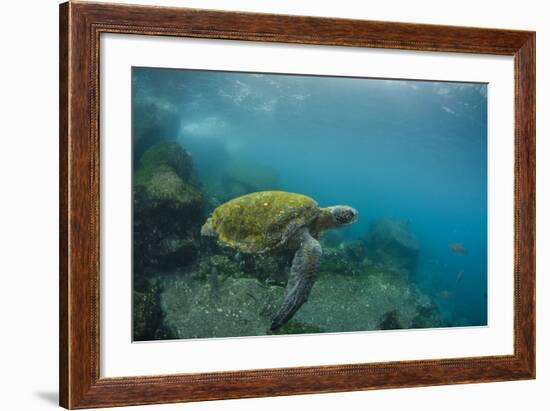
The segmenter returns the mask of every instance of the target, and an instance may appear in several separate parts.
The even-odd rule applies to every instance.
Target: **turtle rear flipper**
[[[272,321],[271,328],[272,331],[280,327],[287,322],[308,299],[311,289],[316,279],[322,251],[320,244],[316,239],[312,237],[308,229],[304,228],[299,234],[299,238],[301,243],[300,247],[296,252],[293,259],[289,278],[287,284],[283,301],[281,306]]]

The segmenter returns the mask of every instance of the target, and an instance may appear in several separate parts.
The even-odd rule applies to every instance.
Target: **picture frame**
[[[69,2],[60,5],[60,332],[59,398],[61,406],[70,409],[316,393],[529,379],[535,378],[535,32],[311,17],[228,12],[178,8]],[[102,378],[100,372],[100,230],[100,125],[99,94],[101,33],[287,43],[331,46],[500,55],[514,58],[514,274],[514,355],[493,355],[474,357],[259,369]]]

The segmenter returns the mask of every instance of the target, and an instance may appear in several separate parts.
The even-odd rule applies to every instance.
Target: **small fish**
[[[449,243],[449,248],[455,253],[459,254],[463,254],[465,255],[467,254],[467,250],[465,249],[461,243],[451,243],[450,245]]]
[[[451,296],[451,293],[447,290],[442,290],[438,292],[437,291],[436,295],[438,298],[447,299]]]
[[[460,283],[464,275],[464,272],[463,271],[459,271],[456,276],[456,279],[457,283]]]

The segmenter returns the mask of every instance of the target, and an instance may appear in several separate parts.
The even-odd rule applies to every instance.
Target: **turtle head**
[[[354,208],[344,205],[338,205],[326,208],[327,214],[326,225],[329,227],[339,227],[346,226],[352,224],[356,222],[358,218],[358,212]]]

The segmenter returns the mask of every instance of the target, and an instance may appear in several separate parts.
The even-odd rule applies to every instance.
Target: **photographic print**
[[[133,341],[261,336],[480,326],[487,326],[487,83],[454,82],[132,67],[133,232]]]
[[[535,378],[535,89],[535,32],[529,31],[115,4],[68,2],[60,5],[59,80],[59,404],[69,409],[137,405],[516,380]]]

